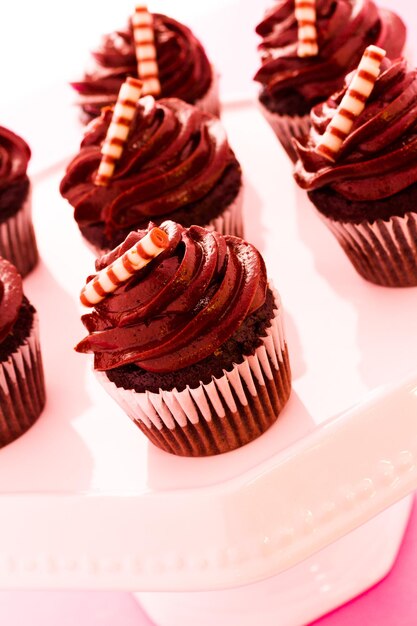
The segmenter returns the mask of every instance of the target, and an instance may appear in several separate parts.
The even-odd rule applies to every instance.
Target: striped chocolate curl
[[[366,49],[363,55],[356,72],[340,104],[316,148],[316,152],[320,154],[331,161],[335,161],[336,156],[346,138],[349,134],[356,118],[360,115],[364,108],[367,100],[373,89],[376,80],[379,75],[381,63],[386,54],[385,50],[373,45],[369,45]]]
[[[157,96],[161,93],[161,88],[158,76],[159,73],[156,58],[156,51],[154,38],[153,19],[152,15],[148,10],[146,4],[137,4],[135,10],[132,20],[133,31],[138,73],[139,78],[143,81],[143,87],[142,91],[143,95],[150,95]]]
[[[111,122],[108,129],[106,137],[101,150],[102,156],[100,164],[94,180],[95,185],[107,185],[113,174],[117,160],[119,160],[123,151],[124,146],[129,133],[131,123],[135,114],[137,102],[141,94],[142,84],[140,80],[128,77],[121,87],[119,92],[117,101],[115,105]]]
[[[169,239],[165,231],[155,226],[138,242],[108,266],[104,268],[91,280],[84,286],[81,292],[80,297],[82,304],[89,307],[93,306],[101,301],[108,295],[115,291],[117,287],[126,281],[136,272],[141,269],[168,247]]]
[[[298,25],[298,40],[297,55],[300,57],[316,56],[318,53],[318,49],[316,23],[316,4],[315,0],[295,0],[295,15]]]

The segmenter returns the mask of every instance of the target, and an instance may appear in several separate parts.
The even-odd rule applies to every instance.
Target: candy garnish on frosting
[[[129,76],[121,87],[119,92],[117,101],[114,108],[112,120],[108,128],[105,140],[101,149],[102,158],[96,175],[94,181],[95,185],[107,185],[113,174],[117,160],[119,160],[129,133],[131,123],[134,117],[136,109],[136,105],[142,93],[142,82]]]
[[[141,3],[136,5],[135,12],[132,18],[135,51],[137,62],[138,76],[143,82],[143,95],[149,95],[158,96],[161,92],[161,87],[159,77],[158,66],[156,60],[156,53],[155,40],[153,26],[153,17],[147,8],[146,4]]]
[[[333,117],[316,148],[316,152],[320,154],[331,161],[335,161],[336,156],[349,133],[356,119],[364,109],[367,100],[372,91],[380,72],[380,65],[386,54],[384,49],[371,45],[366,48],[355,74]]]
[[[145,266],[168,247],[169,241],[167,233],[158,227],[154,227],[138,242],[112,263],[103,269],[91,280],[85,285],[81,292],[80,297],[81,302],[86,306],[93,306],[104,299],[108,295],[115,291],[118,286],[127,280],[139,270]]]
[[[298,38],[297,55],[300,57],[316,56],[318,53],[318,49],[316,23],[316,4],[315,0],[295,0],[295,16],[298,26]]]
[[[76,347],[77,352],[94,352],[94,368],[103,371],[132,363],[149,372],[173,372],[198,362],[217,351],[241,326],[249,316],[265,303],[267,287],[266,268],[261,256],[251,244],[236,237],[223,236],[219,233],[196,226],[185,228],[171,221],[165,221],[162,226],[169,239],[167,249],[147,267],[118,288],[113,295],[96,305],[93,311],[83,316],[83,322],[89,333]],[[132,231],[121,245],[96,262],[99,272],[119,257],[148,231]]]

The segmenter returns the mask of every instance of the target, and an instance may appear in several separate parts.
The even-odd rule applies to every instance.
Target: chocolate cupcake
[[[163,14],[151,14],[153,19],[152,26],[160,86],[160,98],[177,97],[214,115],[219,115],[219,105],[217,77],[209,61],[202,45],[188,27]],[[83,80],[71,83],[78,94],[78,101],[83,111],[86,122],[100,114],[102,107],[114,104],[121,85],[128,76],[138,77],[138,67],[136,55],[132,17],[125,28],[104,36],[98,48],[92,52],[90,65],[84,76]]]
[[[37,316],[34,308],[23,294],[21,277],[14,266],[5,259],[0,257],[0,448],[19,437],[37,420],[45,404],[45,392],[43,372],[39,343]]]
[[[390,61],[386,59],[382,62],[381,70],[363,110],[354,121],[352,129],[331,161],[319,152],[329,125],[334,123],[347,88],[313,110],[311,132],[307,139],[296,146],[300,158],[296,165],[295,177],[300,186],[308,191],[309,197],[359,273],[366,279],[380,285],[396,287],[417,285],[417,70],[408,68],[405,60]]]
[[[31,197],[30,182],[26,172],[31,153],[28,145],[23,139],[4,127],[0,127],[0,255],[14,264],[22,276],[26,276],[34,267],[38,260],[38,254],[31,214]]]
[[[288,399],[291,387],[287,347],[283,333],[281,304],[278,295],[268,284],[264,263],[258,251],[250,244],[236,237],[226,236],[194,225],[188,229],[168,220],[160,226],[168,243],[156,258],[148,242],[153,229],[132,232],[122,245],[96,262],[97,275],[83,291],[82,302],[87,294],[95,309],[81,318],[89,334],[75,348],[80,352],[94,352],[94,369],[104,387],[155,446],[172,453],[187,456],[201,456],[225,452],[243,445],[259,436],[274,423]],[[122,279],[119,272],[126,268],[126,252],[139,244],[139,255],[149,261],[146,266]]]
[[[131,230],[146,228],[150,220],[158,224],[169,218],[187,226],[194,224],[211,227],[225,234],[242,235],[242,177],[240,165],[228,144],[224,129],[218,119],[178,99],[162,99],[156,102],[150,95],[140,99],[136,107],[127,140],[112,176],[107,185],[97,185],[97,173],[102,156],[101,152],[112,118],[112,109],[107,109],[88,126],[78,154],[69,165],[60,187],[61,192],[74,208],[74,216],[83,236],[98,253],[112,249],[122,242]]]
[[[299,57],[299,25],[295,16],[296,1],[292,0],[280,0],[266,15],[264,20],[257,26],[256,31],[263,39],[259,47],[262,65],[254,77],[262,86],[259,98],[262,111],[291,159],[295,161],[297,156],[292,145],[292,137],[300,138],[308,132],[310,123],[309,114],[313,106],[323,101],[343,87],[345,75],[357,66],[366,46],[372,44],[383,47],[391,58],[399,57],[404,47],[406,30],[400,18],[393,12],[378,8],[372,0],[316,0],[315,5],[315,27],[317,42],[317,53]]]

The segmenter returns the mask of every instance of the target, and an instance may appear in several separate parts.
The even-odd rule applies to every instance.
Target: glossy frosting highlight
[[[66,174],[61,183],[60,190],[74,208],[74,217],[80,227],[102,223],[109,238],[121,229],[139,226],[150,219],[160,222],[175,211],[202,200],[216,186],[231,163],[238,165],[234,155],[228,144],[224,129],[218,119],[202,112],[195,107],[173,98],[156,101],[151,97],[145,97],[139,101],[126,144],[108,186],[97,186],[94,182],[101,156],[101,149],[112,115],[111,109],[104,110],[99,118],[89,124],[79,153],[68,166]]]
[[[201,44],[188,27],[167,16],[154,13],[154,30],[158,69],[161,91],[160,97],[178,97],[190,103],[194,103],[205,95],[211,85],[212,73],[209,61]],[[127,76],[137,77],[137,66],[131,21],[126,28],[104,36],[99,47],[92,54],[92,67],[86,73],[82,81],[71,83],[75,90],[79,93],[80,103],[86,112],[92,116],[99,115],[101,107],[115,102],[121,85]]]
[[[198,362],[217,351],[242,325],[247,318],[265,303],[267,284],[265,265],[258,251],[250,244],[236,237],[224,236],[197,226],[186,229],[170,220],[160,225],[169,235],[169,247],[111,295],[96,306],[93,312],[83,316],[82,320],[90,334],[75,347],[80,352],[94,352],[95,369],[106,370],[133,363],[149,372],[168,372],[178,370]],[[108,265],[144,236],[147,231],[131,232],[123,244],[96,262],[97,272]]]
[[[344,142],[335,163],[331,163],[315,152],[316,147],[327,126],[335,113],[344,91],[331,97],[327,102],[315,107],[311,115],[312,127],[310,134],[304,145],[297,143],[297,149],[300,157],[295,169],[295,178],[301,187],[310,191],[325,187],[331,189],[351,201],[370,201],[381,200],[402,191],[417,181],[417,70],[408,68],[405,60],[390,61],[384,59],[381,69],[381,73],[377,80],[363,112],[358,116],[350,133]]]
[[[262,64],[254,79],[263,85],[262,99],[267,104],[271,100],[289,103],[294,96],[310,108],[341,88],[346,73],[357,66],[364,50],[367,45],[374,44],[386,50],[388,56],[394,58],[400,55],[403,49],[406,34],[404,25],[398,16],[390,11],[378,8],[372,0],[316,0],[318,45],[319,51],[317,56],[301,58],[297,56],[297,24],[294,13],[294,0],[282,0],[266,14],[265,18],[258,26],[256,31],[262,38],[262,42],[259,46]]]

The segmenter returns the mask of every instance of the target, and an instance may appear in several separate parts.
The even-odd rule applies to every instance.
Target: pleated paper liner
[[[202,383],[196,388],[187,387],[182,391],[139,392],[118,387],[110,381],[104,372],[95,372],[104,387],[154,445],[168,452],[183,456],[206,456],[226,452],[244,445],[264,433],[277,419],[289,397],[291,389],[291,374],[282,321],[282,313],[278,295],[274,292],[277,309],[261,345],[249,356],[244,356],[241,363],[235,365],[220,378],[213,378],[209,384]]]
[[[337,239],[355,268],[359,274],[369,281],[383,286],[394,287],[406,287],[417,286],[417,213],[408,212],[403,217],[393,216],[387,221],[379,219],[372,223],[364,221],[358,224],[339,222],[330,219],[320,214]]]
[[[17,269],[23,278],[34,268],[38,261],[38,252],[32,220],[31,207],[31,193],[29,192],[27,199],[19,210],[13,215],[0,223],[0,256],[10,261]]]
[[[273,113],[266,108],[262,103],[259,103],[262,114],[268,122],[293,163],[297,161],[297,155],[292,143],[292,138],[300,139],[308,134],[311,126],[310,115],[298,116],[281,115],[277,113]]]
[[[215,116],[220,117],[219,83],[218,79],[218,75],[214,67],[212,65],[212,79],[208,90],[204,96],[194,102],[195,106],[204,112]]]
[[[244,184],[242,183],[241,187],[235,199],[220,215],[210,221],[205,227],[205,228],[216,231],[223,235],[232,235],[237,237],[244,238],[243,214]]]
[[[39,343],[38,321],[35,315],[30,334],[16,351],[9,356],[7,360],[0,363],[0,448],[16,439],[30,428],[37,420],[45,405],[45,389],[43,369]]]

